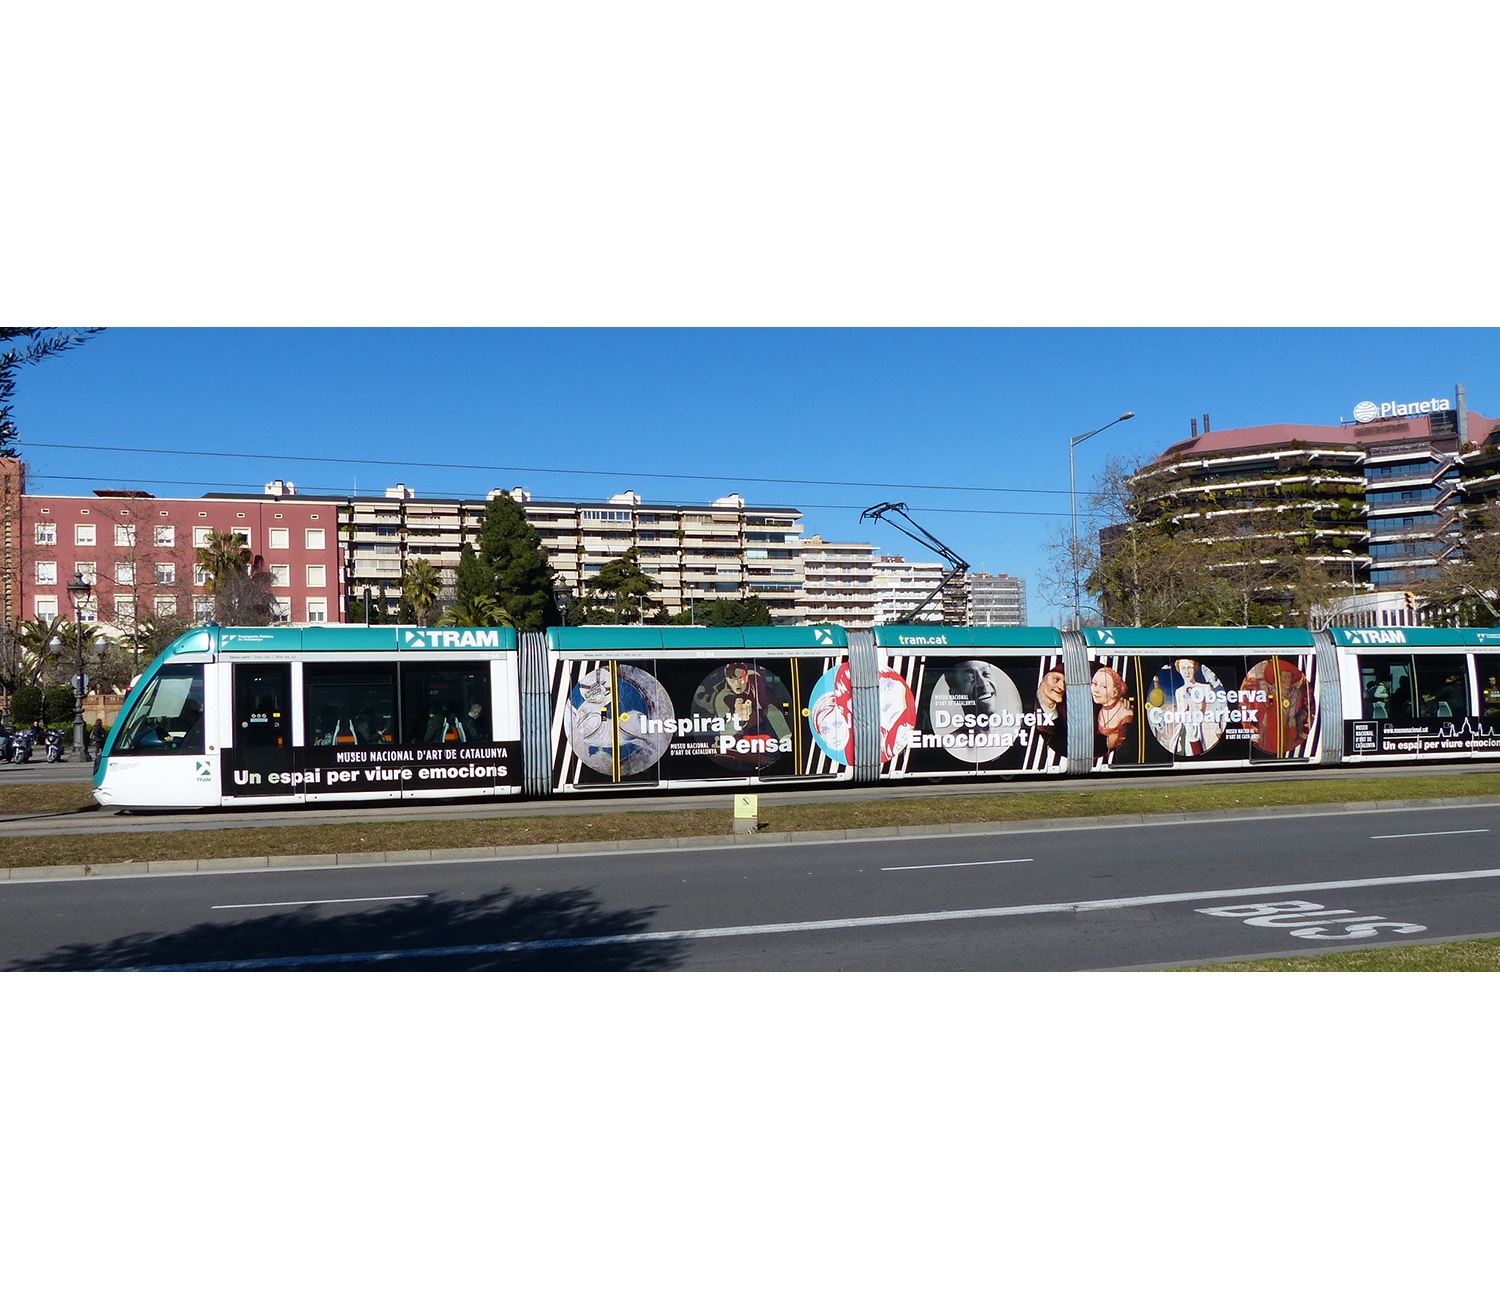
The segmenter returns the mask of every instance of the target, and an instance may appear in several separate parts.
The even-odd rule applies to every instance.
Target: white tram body
[[[1086,628],[879,627],[872,633],[825,626],[787,628],[579,627],[518,634],[511,628],[307,627],[225,628],[210,625],[185,634],[149,667],[128,697],[95,770],[95,799],[104,806],[137,809],[507,797],[620,791],[1099,775],[1145,771],[1255,769],[1500,756],[1500,629]]]

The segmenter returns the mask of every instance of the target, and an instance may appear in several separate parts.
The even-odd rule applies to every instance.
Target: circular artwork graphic
[[[908,683],[896,672],[888,670],[881,672],[879,684],[881,763],[889,763],[899,753],[910,745],[916,734],[916,699]]]
[[[824,672],[809,694],[809,720],[813,737],[818,746],[834,763],[852,766],[854,762],[854,733],[852,711],[852,688],[849,664],[845,662]]]
[[[997,760],[1014,744],[1020,731],[1021,695],[1010,677],[995,665],[979,660],[964,660],[946,668],[937,679],[929,705],[929,730],[941,738],[945,752],[957,759],[977,766]]]
[[[618,695],[619,775],[625,777],[640,773],[658,762],[666,750],[671,737],[663,730],[648,729],[646,723],[671,719],[674,711],[666,691],[654,676],[635,666],[623,664],[617,666]],[[605,665],[579,678],[569,694],[564,721],[568,743],[586,766],[606,776],[614,776],[614,732],[617,725],[611,716],[610,673]]]
[[[1170,753],[1185,756],[1201,755],[1215,747],[1223,737],[1228,721],[1229,708],[1222,683],[1213,672],[1196,660],[1185,658],[1164,664],[1154,676],[1147,694],[1146,711],[1148,724],[1159,743]]]
[[[1245,719],[1244,725],[1255,733],[1252,743],[1257,750],[1278,757],[1289,757],[1299,749],[1308,735],[1310,724],[1310,700],[1306,676],[1295,664],[1285,659],[1276,658],[1259,661],[1250,668],[1241,686],[1240,708]]]
[[[693,711],[698,716],[722,718],[726,730],[708,735],[715,747],[710,757],[719,765],[736,772],[756,771],[772,764],[784,753],[789,754],[792,726],[789,720],[792,708],[790,693],[778,676],[755,664],[741,662],[714,669],[703,681],[694,694]],[[749,746],[745,751],[721,752],[720,737],[730,737]]]

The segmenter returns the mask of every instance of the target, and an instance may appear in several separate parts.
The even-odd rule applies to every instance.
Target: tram
[[[736,628],[588,626],[518,634],[514,629],[328,625],[237,628],[209,624],[181,636],[141,674],[105,743],[94,776],[94,798],[105,807],[139,810],[369,801],[520,798],[644,789],[695,789],[956,779],[1108,775],[1125,771],[1297,767],[1500,756],[1500,629],[1089,628],[1085,629],[883,626],[870,633],[832,626]]]

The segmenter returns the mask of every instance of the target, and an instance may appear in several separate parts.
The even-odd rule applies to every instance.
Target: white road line
[[[1002,865],[1034,862],[1035,858],[1021,858],[1019,859],[987,860],[978,861],[930,864],[920,864],[886,867],[879,868],[883,871],[906,871],[982,865]]]
[[[1063,913],[1078,913],[1135,908],[1167,903],[1368,888],[1384,886],[1500,878],[1500,868],[1467,871],[1309,882],[1069,902],[794,922],[519,941],[460,946],[417,948],[140,967],[134,969],[180,971],[254,969],[413,960],[516,953],[589,947],[743,937]]]
[[[306,900],[228,905],[213,905],[209,910],[229,910],[308,906],[327,904],[356,903],[382,901],[401,901],[428,898],[428,894],[414,895],[386,896],[351,898]]]
[[[1371,840],[1382,840],[1404,838],[1427,837],[1446,835],[1489,833],[1488,828],[1480,828],[1467,830],[1451,830],[1427,832],[1392,834],[1371,836]]]

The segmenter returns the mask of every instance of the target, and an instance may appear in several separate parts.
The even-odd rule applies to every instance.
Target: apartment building
[[[881,625],[913,622],[930,623],[946,622],[947,593],[939,600],[930,599],[940,588],[947,572],[938,562],[908,562],[900,555],[878,557],[873,566],[875,597],[874,622]],[[920,605],[929,601],[919,615],[915,613]]]
[[[537,501],[521,488],[510,490],[536,529],[562,586],[580,598],[605,564],[636,548],[643,569],[661,585],[652,595],[671,616],[709,600],[762,598],[777,624],[800,622],[799,596],[803,588],[802,515],[796,508],[750,506],[736,493],[700,506],[652,505],[630,490],[600,503]]]
[[[671,616],[709,600],[760,597],[780,624],[799,620],[801,511],[782,507],[752,507],[736,494],[699,506],[651,504],[631,490],[598,502],[536,500],[525,488],[493,489],[484,499],[420,498],[402,483],[376,497],[354,497],[343,503],[344,533],[348,540],[348,587],[356,596],[382,599],[392,617],[399,606],[401,576],[407,564],[423,557],[441,571],[450,590],[462,542],[476,543],[489,500],[504,494],[518,502],[536,531],[563,590],[580,599],[604,565],[635,548],[644,569],[661,585],[652,595]]]
[[[868,629],[874,627],[877,596],[875,581],[876,548],[873,544],[829,542],[817,534],[803,539],[801,550],[804,574],[803,587],[798,604],[800,623],[833,623],[851,629]]]
[[[1004,574],[993,575],[982,572],[972,572],[968,575],[970,590],[969,607],[967,621],[975,626],[1025,626],[1027,622],[1026,587],[1025,579]]]

